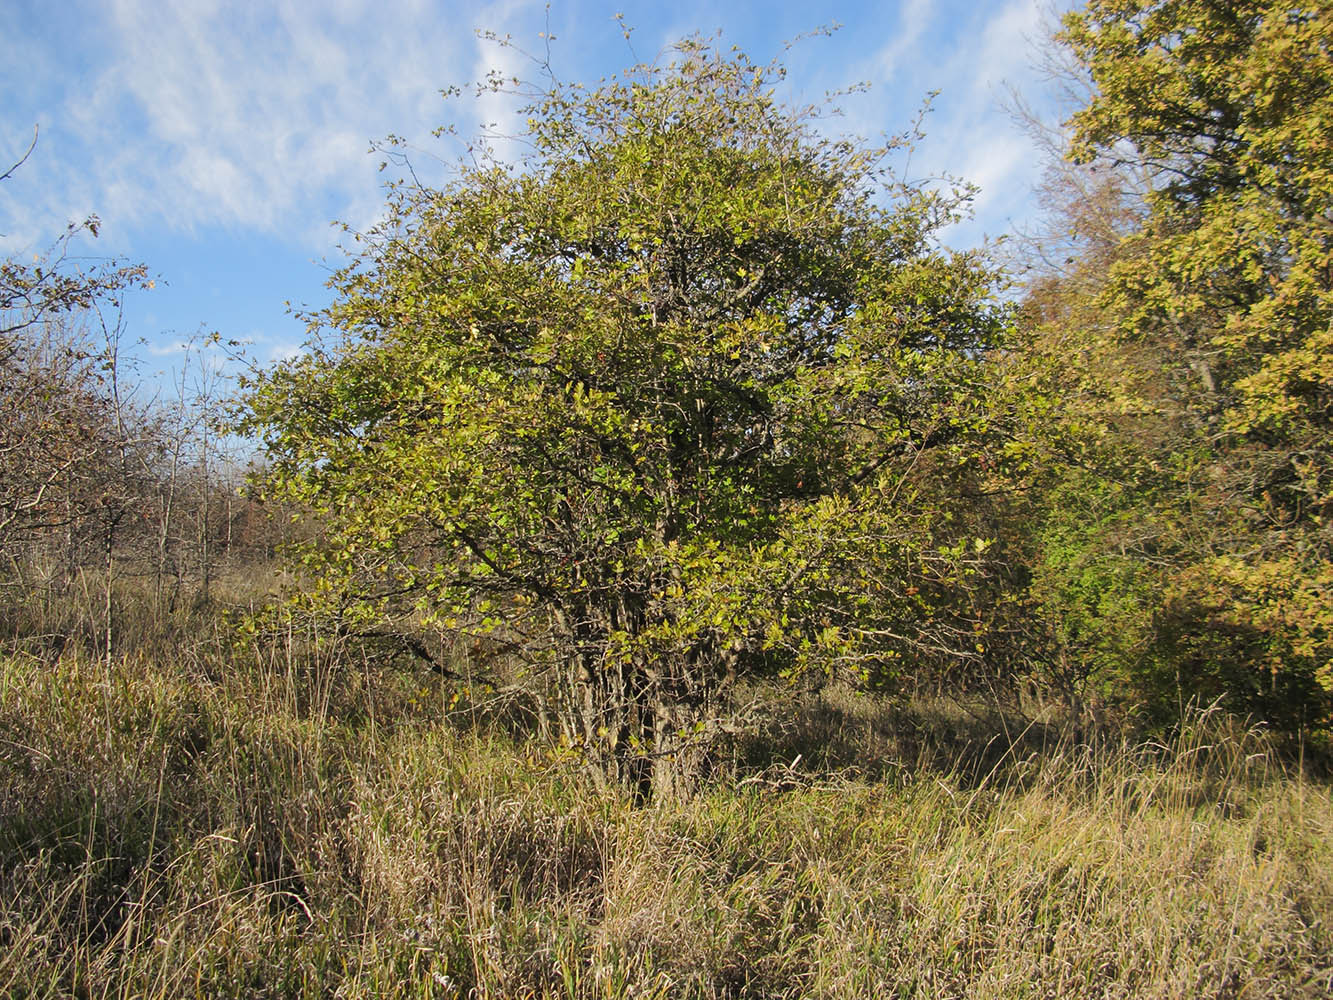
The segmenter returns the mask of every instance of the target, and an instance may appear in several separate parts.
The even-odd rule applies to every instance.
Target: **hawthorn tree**
[[[445,188],[394,187],[385,224],[360,237],[365,250],[333,280],[338,301],[318,318],[310,351],[252,380],[242,426],[263,436],[270,462],[260,492],[311,509],[321,520],[320,537],[300,550],[311,586],[298,598],[355,631],[431,625],[463,637],[489,637],[552,675],[562,736],[611,778],[643,791],[670,791],[680,749],[708,726],[733,679],[747,672],[843,671],[882,683],[922,659],[979,654],[974,591],[984,583],[989,548],[961,497],[1010,459],[995,443],[1005,419],[988,408],[986,358],[1007,337],[1008,312],[993,300],[994,273],[980,257],[941,250],[932,234],[959,209],[961,199],[894,181],[886,149],[817,132],[816,109],[789,108],[772,95],[783,71],[692,39],[666,65],[642,66],[591,91],[556,83],[532,100],[524,138],[532,151],[516,170],[487,158],[462,164]]]

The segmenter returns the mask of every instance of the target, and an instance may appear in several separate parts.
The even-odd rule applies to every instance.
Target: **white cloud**
[[[931,0],[907,0],[902,4],[899,14],[899,23],[896,34],[875,56],[876,70],[883,79],[892,80],[898,73],[903,63],[915,52],[919,51],[921,38],[930,22],[935,5]]]
[[[913,172],[919,178],[953,175],[981,188],[972,206],[978,221],[955,226],[946,236],[964,243],[979,240],[983,232],[993,237],[1008,229],[1011,217],[1024,210],[1042,164],[1031,140],[1020,132],[1001,107],[1010,84],[1033,94],[1042,90],[1033,67],[1034,47],[1040,43],[1045,30],[1045,4],[1037,0],[1014,0],[989,10],[958,34],[965,42],[936,64],[927,64],[928,54],[919,51],[910,69],[928,86],[942,91],[926,124],[927,140],[919,151]]]
[[[972,83],[974,96],[981,98],[1008,79],[1030,75],[1034,54],[1033,46],[1041,41],[1043,8],[1037,0],[1014,0],[986,22],[983,32],[984,43],[974,62],[975,68]]]
[[[54,231],[69,217],[95,209],[108,225],[162,225],[179,230],[215,225],[279,233],[327,249],[334,240],[322,223],[332,216],[359,223],[375,217],[369,206],[380,204],[378,157],[368,155],[371,143],[393,132],[425,147],[443,114],[474,111],[465,102],[447,110],[439,96],[441,87],[466,82],[485,69],[467,17],[418,0],[397,3],[350,0],[319,4],[287,0],[272,6],[185,0],[169,6],[147,0],[111,0],[105,7],[81,13],[101,20],[95,57],[81,73],[49,78],[40,106],[44,137],[39,177],[0,191],[0,215],[11,235]],[[500,26],[530,5],[508,2],[477,14],[484,23]],[[27,109],[0,113],[6,135],[19,126]],[[459,123],[464,132],[475,128],[475,119]]]
[[[157,344],[149,343],[142,346],[141,350],[152,357],[164,357],[180,355],[189,350],[189,346],[185,341],[176,340]]]
[[[303,355],[306,349],[304,343],[287,341],[270,343],[264,360],[270,364],[277,362],[283,362],[292,360]]]
[[[474,38],[473,24],[512,33],[524,48],[535,48],[544,17],[540,0],[498,0],[479,10],[434,0],[278,0],[270,4],[238,4],[209,0],[109,0],[72,9],[86,36],[75,57],[64,63],[52,46],[59,30],[46,30],[42,45],[0,36],[0,56],[27,53],[27,71],[0,75],[15,101],[0,109],[0,137],[13,146],[39,119],[44,132],[35,167],[0,188],[0,229],[9,247],[40,244],[41,235],[58,232],[66,220],[96,211],[105,221],[102,250],[118,250],[116,231],[127,227],[188,231],[210,226],[268,232],[324,254],[338,241],[331,219],[366,228],[383,212],[378,156],[367,155],[371,142],[394,132],[408,140],[414,167],[428,184],[444,176],[433,155],[453,155],[428,133],[448,116],[466,137],[491,120],[501,136],[521,132],[517,101],[497,94],[445,105],[439,88],[481,79],[489,69],[530,79],[538,70],[519,53]],[[944,89],[913,170],[919,177],[952,168],[992,191],[1018,182],[1028,169],[995,105],[1002,81],[1026,77],[1030,38],[1042,33],[1037,0],[986,5],[970,24],[956,24],[930,0],[901,0],[890,37],[857,64],[813,66],[822,84],[835,88],[870,77],[876,90],[831,127],[870,136],[904,127],[919,96],[936,87]],[[571,35],[556,46],[557,60],[584,49],[569,76],[588,76],[588,65],[622,64],[630,57],[606,11],[572,2],[552,9]],[[524,151],[520,145],[497,139],[496,154],[513,161]],[[688,5],[694,18],[709,18],[711,7]],[[659,25],[667,40],[683,34]]]

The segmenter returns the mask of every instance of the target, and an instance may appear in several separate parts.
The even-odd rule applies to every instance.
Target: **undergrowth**
[[[1075,740],[1054,727],[963,715],[940,704],[905,709],[834,691],[809,700],[770,691],[757,724],[690,799],[641,807],[584,779],[577,762],[463,709],[445,681],[290,636],[286,642],[244,645],[204,614],[174,639],[100,653],[92,643],[29,646],[11,639],[0,663],[0,996],[19,997],[1323,997],[1333,992],[1333,794],[1262,733],[1215,712],[1194,712],[1169,739],[1150,741],[1116,732]]]

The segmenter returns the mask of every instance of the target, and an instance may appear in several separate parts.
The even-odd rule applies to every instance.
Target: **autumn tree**
[[[1069,267],[1035,285],[1030,300],[1053,356],[1080,360],[1065,384],[1068,420],[1082,425],[1089,450],[1050,495],[1034,581],[1059,636],[1079,632],[1076,649],[1117,665],[1111,674],[1120,694],[1158,711],[1194,697],[1225,697],[1231,705],[1292,726],[1327,723],[1333,654],[1333,555],[1328,526],[1333,509],[1333,357],[1330,255],[1333,165],[1325,129],[1333,108],[1333,35],[1326,4],[1216,3],[1209,0],[1096,0],[1066,18],[1059,40],[1092,85],[1090,99],[1069,119],[1072,158],[1114,186],[1118,177],[1138,179],[1129,202],[1086,200],[1061,218],[1076,232],[1092,233],[1098,205],[1131,224],[1089,241],[1066,261]]]
[[[772,96],[783,70],[686,41],[666,66],[643,66],[592,91],[558,84],[533,99],[524,138],[533,150],[516,171],[489,160],[462,164],[444,189],[396,188],[385,224],[363,237],[365,249],[334,281],[339,294],[312,349],[250,385],[246,427],[263,435],[271,465],[261,490],[317,512],[323,536],[303,552],[313,590],[302,599],[337,613],[347,629],[375,630],[406,622],[494,640],[557,678],[555,706],[565,740],[618,779],[642,790],[669,788],[675,754],[708,720],[736,675],[841,669],[863,677],[893,677],[906,657],[974,651],[967,585],[986,558],[986,546],[948,506],[952,486],[975,476],[977,448],[994,431],[985,403],[984,357],[1006,334],[1005,312],[991,301],[992,273],[978,257],[941,251],[931,234],[959,206],[952,198],[895,183],[884,150],[820,134],[809,110],[788,108]]]

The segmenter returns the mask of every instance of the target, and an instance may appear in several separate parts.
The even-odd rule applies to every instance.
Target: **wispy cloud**
[[[39,9],[19,2],[28,16],[0,37],[0,78],[8,99],[0,109],[0,152],[25,140],[37,120],[44,135],[31,167],[0,187],[0,228],[10,248],[58,231],[68,219],[95,212],[105,221],[104,250],[127,228],[188,232],[206,227],[265,232],[322,254],[337,241],[327,222],[337,218],[363,229],[382,212],[378,155],[369,154],[370,142],[395,132],[419,150],[413,164],[428,182],[444,174],[430,156],[446,152],[429,132],[448,117],[467,136],[491,121],[500,137],[520,133],[519,102],[498,94],[444,106],[439,88],[479,80],[493,67],[508,76],[532,77],[536,69],[517,52],[475,39],[473,25],[513,33],[524,47],[535,46],[545,15],[540,0],[500,0],[468,10],[437,0],[281,0],[263,5],[208,0],[111,0]],[[1002,81],[1025,78],[1030,38],[1041,35],[1037,0],[1009,0],[967,15],[961,5],[944,10],[932,0],[902,0],[894,13],[875,22],[888,27],[882,46],[853,38],[860,60],[814,66],[819,85],[834,89],[867,78],[876,88],[839,126],[870,136],[903,128],[921,94],[944,89],[914,171],[961,173],[982,184],[984,198],[1026,182],[1024,158],[1007,121],[993,112]],[[555,49],[558,61],[574,50],[579,59],[565,75],[593,77],[628,60],[607,9],[572,0],[550,10],[563,37]],[[643,49],[716,19],[745,24],[757,16],[697,1],[666,17],[694,17],[695,25],[656,24],[634,40]],[[497,138],[496,153],[510,160],[522,155],[522,146]]]
[[[884,80],[892,80],[897,74],[903,63],[909,61],[913,53],[919,50],[922,37],[930,23],[936,5],[929,0],[907,0],[901,5],[895,33],[891,39],[875,56],[875,70]]]
[[[905,81],[940,92],[925,123],[927,139],[915,153],[911,173],[920,180],[949,176],[976,185],[979,191],[972,205],[979,222],[960,225],[951,234],[966,243],[987,235],[994,236],[1008,227],[1009,218],[1025,204],[1041,167],[1033,144],[1001,109],[1010,85],[1036,95],[1041,90],[1034,67],[1035,49],[1045,38],[1047,1],[1017,0],[981,8],[965,25],[943,23],[952,15],[931,4],[910,0],[901,8],[898,33],[879,50],[873,63],[883,87],[903,88]],[[925,44],[929,38],[950,32],[959,42],[946,51]]]
[[[369,154],[370,143],[393,132],[424,144],[446,110],[439,97],[441,87],[471,80],[486,68],[467,18],[446,18],[425,2],[377,3],[352,0],[315,4],[297,0],[255,5],[186,0],[169,6],[143,0],[112,0],[94,14],[100,43],[87,54],[95,59],[82,76],[70,74],[55,102],[0,111],[5,135],[31,127],[28,116],[39,118],[44,131],[66,137],[59,143],[46,141],[25,181],[0,191],[7,226],[49,232],[67,218],[95,211],[110,225],[163,225],[183,231],[202,226],[246,227],[328,246],[332,237],[308,221],[322,214],[357,221],[372,218],[379,200],[376,157]],[[499,27],[523,5],[508,2],[481,13]]]

